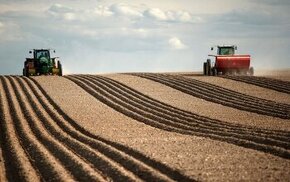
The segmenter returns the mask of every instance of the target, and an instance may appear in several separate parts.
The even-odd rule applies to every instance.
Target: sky
[[[58,57],[62,63],[65,74],[86,73],[94,74],[128,72],[178,72],[201,71],[203,62],[208,58],[207,54],[215,54],[209,48],[216,45],[233,44],[238,46],[238,54],[251,54],[251,64],[256,70],[263,69],[279,69],[290,68],[290,0],[284,0],[157,0],[61,0],[0,0],[0,74],[4,75],[11,74],[22,74],[23,64],[26,57],[32,57],[29,53],[30,49],[47,48],[55,50],[54,56]]]

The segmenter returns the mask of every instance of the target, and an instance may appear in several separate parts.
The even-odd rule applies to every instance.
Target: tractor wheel
[[[29,77],[30,76],[29,73],[29,68],[27,67],[25,68],[23,68],[23,76]]]
[[[208,76],[212,75],[211,66],[211,60],[209,59],[207,59],[207,74]]]
[[[64,75],[62,73],[62,66],[59,60],[57,63],[57,64],[59,71],[58,75],[60,76]]]
[[[203,67],[203,74],[206,75],[207,75],[207,62],[204,62]]]
[[[252,67],[250,67],[249,71],[249,75],[252,76],[254,75],[254,68]]]
[[[211,69],[212,75],[213,76],[217,76],[218,72],[217,74],[217,70],[216,67],[214,67]]]

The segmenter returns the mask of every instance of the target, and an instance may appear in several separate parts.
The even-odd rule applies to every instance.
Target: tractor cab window
[[[49,52],[47,51],[40,51],[36,52],[36,58],[39,59],[43,57],[49,58]]]
[[[218,54],[221,55],[233,55],[234,53],[234,47],[219,47],[219,51]]]

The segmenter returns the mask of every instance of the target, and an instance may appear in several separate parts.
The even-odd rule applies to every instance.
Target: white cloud
[[[193,17],[189,12],[185,11],[164,11],[158,8],[150,8],[145,11],[144,12],[144,16],[148,17],[152,19],[160,21],[177,22],[190,23],[194,23],[201,22],[201,18],[199,17]]]
[[[82,18],[80,17],[82,16],[78,16],[78,14],[81,14],[79,10],[78,12],[77,10],[72,8],[68,6],[65,6],[61,4],[54,4],[48,9],[48,13],[53,16],[57,18],[60,18],[66,21],[71,21]]]
[[[109,7],[111,8],[109,8],[111,12],[114,12],[114,14],[119,15],[131,17],[143,17],[142,11],[141,13],[138,9],[128,5],[121,3],[117,3],[119,4],[114,4]]]
[[[6,42],[13,41],[11,42],[18,41],[24,40],[26,35],[22,32],[20,27],[17,23],[11,22],[9,21],[4,23],[0,22],[0,34],[3,34],[0,37],[0,42]]]
[[[153,9],[149,9],[144,12],[145,15],[151,18],[153,18],[157,20],[168,20],[168,18],[166,14],[161,10],[157,8],[151,8]]]
[[[178,49],[176,50],[186,49],[187,47],[180,39],[176,37],[173,37],[169,39],[168,42],[172,49]]]
[[[74,20],[76,20],[77,16],[75,13],[64,13],[63,16],[64,19],[69,21]]]
[[[61,4],[60,4],[56,3],[58,4],[53,4],[49,9],[49,11],[57,13],[66,13],[75,11],[73,9],[73,8],[65,6]]]
[[[95,7],[94,13],[99,16],[101,16],[108,17],[113,15],[114,13],[111,11],[110,10],[108,6],[100,5],[99,6],[98,5],[96,9]]]

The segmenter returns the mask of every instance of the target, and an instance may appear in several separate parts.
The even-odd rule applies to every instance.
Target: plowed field
[[[261,77],[246,78],[242,77],[206,77],[195,75],[139,74],[87,75],[70,75],[62,77],[43,76],[39,77],[0,76],[0,163],[0,181],[204,181],[211,180],[218,181],[231,180],[287,181],[290,177],[290,82],[273,78]]]

